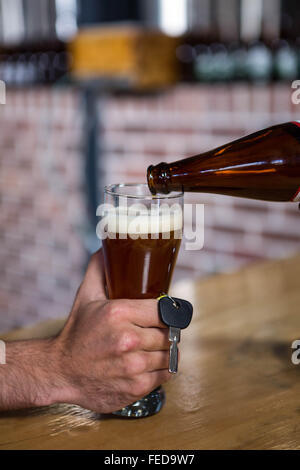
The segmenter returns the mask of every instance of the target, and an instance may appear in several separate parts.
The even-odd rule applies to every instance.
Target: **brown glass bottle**
[[[148,184],[152,193],[167,193],[180,190],[196,192],[212,193],[272,201],[300,201],[300,120],[270,127],[227,144],[211,151],[168,164],[164,163],[149,167],[147,172]]]

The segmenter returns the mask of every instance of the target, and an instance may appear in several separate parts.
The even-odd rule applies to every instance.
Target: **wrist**
[[[35,406],[48,406],[57,403],[70,403],[74,402],[74,391],[71,383],[68,379],[67,370],[67,366],[64,362],[64,353],[62,349],[58,338],[49,338],[40,345],[40,351],[42,360],[40,366],[38,366],[37,372],[39,377],[40,387],[39,386],[40,393],[37,394]],[[42,364],[47,364],[46,371]]]
[[[0,374],[0,382],[2,386],[4,398],[3,407],[9,409],[46,406],[59,402],[67,401],[70,394],[70,388],[65,379],[60,366],[60,358],[56,344],[56,338],[49,338],[49,339],[21,341],[6,343],[6,364],[2,366],[2,377]]]
[[[51,385],[41,398],[44,403],[38,406],[46,406],[58,403],[76,403],[77,393],[69,377],[69,366],[66,356],[62,343],[61,345],[60,337],[52,338],[49,345],[49,357],[51,364],[49,371],[49,378],[51,382]]]

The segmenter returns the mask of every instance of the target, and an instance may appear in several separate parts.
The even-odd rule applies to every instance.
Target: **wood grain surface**
[[[205,449],[300,449],[300,367],[291,363],[291,342],[300,337],[300,255],[290,259],[255,265],[233,274],[215,276],[198,282],[186,281],[174,286],[172,294],[192,300],[195,312],[191,326],[182,333],[180,371],[165,387],[167,398],[165,406],[158,415],[140,420],[128,420],[107,416],[100,416],[72,405],[63,405],[5,413],[0,413],[0,449]],[[15,331],[0,338],[7,340],[47,336],[53,334],[62,327],[64,320],[48,322],[31,328]]]

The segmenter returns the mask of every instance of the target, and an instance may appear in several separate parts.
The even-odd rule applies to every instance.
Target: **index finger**
[[[129,312],[129,318],[131,322],[138,326],[146,328],[154,327],[163,328],[168,328],[161,320],[158,309],[158,301],[155,299],[138,299],[136,300],[124,300]]]

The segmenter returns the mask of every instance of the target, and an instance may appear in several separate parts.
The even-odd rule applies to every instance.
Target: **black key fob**
[[[168,296],[164,296],[159,299],[158,305],[158,309],[160,314],[161,319],[167,326],[182,329],[184,329],[188,327],[192,319],[193,311],[193,307],[191,303],[185,300]]]

